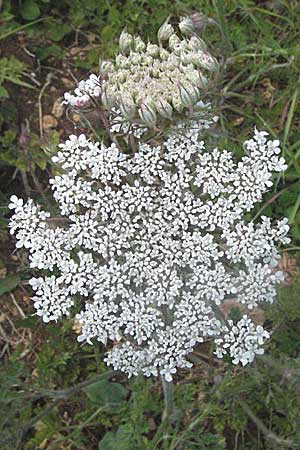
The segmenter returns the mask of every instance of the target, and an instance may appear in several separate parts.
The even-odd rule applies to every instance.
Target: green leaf
[[[101,380],[93,384],[84,389],[89,399],[94,403],[100,406],[103,405],[116,405],[120,403],[126,399],[128,392],[121,384],[109,382],[108,380]]]
[[[118,429],[116,433],[112,432],[107,432],[103,438],[99,443],[98,448],[100,450],[128,450],[132,448],[131,441],[132,441],[133,429],[131,425],[121,425]]]
[[[30,316],[22,319],[19,319],[14,322],[14,324],[17,328],[21,328],[32,329],[36,327],[39,321],[39,319],[35,316]]]
[[[105,41],[110,41],[112,38],[114,34],[114,28],[110,25],[105,25],[102,29],[100,35],[102,40]]]
[[[54,21],[56,22],[51,22],[48,27],[49,38],[53,41],[57,42],[62,40],[66,34],[73,30],[71,26],[60,21]]]
[[[25,87],[29,89],[37,89],[34,86],[28,83],[21,80],[17,77],[12,76],[8,76],[7,75],[6,80],[22,87]]]
[[[117,444],[116,439],[116,434],[112,432],[107,432],[104,437],[99,443],[98,449],[101,450],[112,450],[116,449],[115,444]]]
[[[37,56],[39,60],[43,61],[50,57],[61,58],[63,57],[64,53],[63,49],[56,45],[53,45],[45,47],[40,47],[35,49],[35,53]]]
[[[5,87],[0,85],[0,98],[9,98],[9,94],[7,90],[6,91]]]
[[[4,148],[8,148],[11,146],[12,146],[15,141],[16,137],[16,132],[15,132],[11,130],[6,130],[0,138],[0,141]]]
[[[7,11],[6,12],[2,12],[1,15],[1,20],[2,22],[6,22],[12,20],[14,17],[14,15]]]
[[[4,294],[5,293],[10,292],[18,285],[19,281],[19,276],[17,275],[9,275],[3,279],[0,280],[0,296]]]
[[[20,12],[23,19],[28,20],[33,20],[39,17],[40,13],[40,9],[38,5],[35,1],[31,0],[25,0],[25,2],[21,5]]]

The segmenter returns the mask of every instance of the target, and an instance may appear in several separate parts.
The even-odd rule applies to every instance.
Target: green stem
[[[160,442],[162,442],[165,438],[172,420],[172,416],[174,416],[174,384],[165,380],[164,376],[161,376],[161,380],[163,389],[164,401],[164,409],[162,415],[161,423],[158,428],[151,442],[151,450],[156,450]]]
[[[226,18],[224,4],[223,0],[213,0],[213,5],[215,9],[216,13],[218,17],[218,23],[221,33],[221,34],[225,49],[225,57],[232,52],[232,47],[231,42],[229,36],[228,28]]]
[[[167,382],[164,377],[162,375],[161,380],[163,389],[164,399],[164,408],[162,416],[162,422],[166,422],[164,421],[170,422],[170,420],[174,412],[174,384],[171,382]]]
[[[42,21],[46,19],[44,18],[40,18],[24,25],[18,27],[14,29],[7,32],[0,36],[0,40],[4,39],[27,28],[32,26],[33,25]]]

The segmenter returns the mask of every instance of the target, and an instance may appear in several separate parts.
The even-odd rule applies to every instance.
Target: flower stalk
[[[161,377],[161,381],[163,390],[164,402],[164,407],[162,415],[162,422],[166,421],[170,423],[171,422],[174,415],[175,402],[174,399],[174,384],[171,380],[171,382],[166,381],[165,377]]]

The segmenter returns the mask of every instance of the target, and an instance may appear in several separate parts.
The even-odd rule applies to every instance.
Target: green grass
[[[234,367],[227,362],[223,365],[200,363],[191,370],[179,373],[175,388],[177,410],[172,428],[159,428],[163,406],[161,386],[158,381],[140,378],[129,380],[120,375],[62,395],[48,391],[64,390],[94,376],[106,373],[103,361],[104,348],[78,346],[70,323],[43,326],[36,318],[16,319],[14,324],[18,332],[26,332],[24,339],[11,347],[14,351],[6,359],[0,371],[1,389],[0,398],[1,450],[67,449],[112,450],[262,450],[300,448],[300,382],[300,332],[299,271],[295,270],[293,286],[280,288],[278,304],[266,309],[266,324],[275,330],[264,357],[258,358],[255,364],[245,369]],[[37,55],[45,75],[54,67],[60,66],[68,48],[73,45],[84,46],[91,39],[95,46],[86,52],[84,58],[71,60],[75,69],[96,70],[99,57],[110,57],[117,48],[117,37],[125,25],[131,31],[153,39],[158,26],[170,14],[180,14],[199,9],[219,23],[220,32],[214,27],[207,28],[205,35],[215,46],[219,55],[225,55],[227,63],[218,93],[223,97],[219,136],[224,148],[233,140],[237,156],[241,151],[241,142],[250,136],[254,126],[265,130],[281,141],[288,168],[284,176],[278,176],[273,189],[266,195],[262,213],[278,218],[288,215],[291,227],[293,254],[299,259],[300,237],[300,110],[299,105],[300,83],[300,2],[291,0],[253,1],[218,0],[208,1],[135,0],[111,1],[90,0],[36,1],[23,0],[19,2],[3,2],[0,41],[4,45],[14,38],[24,38],[30,50]],[[6,79],[2,83],[10,98],[1,99],[1,166],[8,169],[3,204],[14,190],[13,176],[16,169],[29,177],[33,174],[42,180],[49,153],[38,157],[36,135],[26,157],[19,150],[16,130],[8,133],[15,116],[14,86]],[[1,211],[1,239],[5,239],[4,218],[6,210]],[[17,83],[27,82],[22,77],[23,65],[18,65]],[[47,31],[50,39],[44,38]]]

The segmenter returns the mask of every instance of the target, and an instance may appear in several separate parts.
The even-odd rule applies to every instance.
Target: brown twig
[[[41,196],[44,202],[48,209],[51,209],[51,206],[43,190],[42,186],[37,177],[35,173],[35,171],[33,168],[31,175],[34,183],[37,190]]]
[[[137,146],[133,135],[131,135],[133,134],[129,135],[129,140],[132,151],[133,156],[137,151]]]
[[[283,129],[284,125],[288,112],[289,108],[290,100],[288,100],[285,105],[282,112],[279,123],[278,128],[279,133],[282,129]]]
[[[53,73],[48,73],[46,79],[46,81],[42,87],[38,97],[39,118],[40,137],[42,140],[44,135],[43,128],[43,121],[42,102],[42,98],[46,89],[49,85],[51,82],[52,77],[53,79]]]
[[[20,170],[23,183],[26,195],[28,198],[30,197],[31,189],[29,184],[27,172],[24,170]]]

